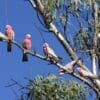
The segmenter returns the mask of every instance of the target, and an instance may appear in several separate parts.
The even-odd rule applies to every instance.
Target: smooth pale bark
[[[48,30],[52,32],[56,37],[64,48],[71,58],[71,59],[75,60],[79,58],[78,57],[71,47],[68,43],[64,38],[61,33],[57,30],[56,26],[51,22],[49,24],[48,19],[49,17],[50,19],[50,16],[46,16],[45,12],[44,14],[45,10],[44,7],[41,2],[40,0],[36,0],[33,2],[35,2],[37,13],[38,11],[41,15],[45,23],[48,27]],[[91,86],[91,81],[89,85],[88,83],[89,81],[82,79],[84,78],[79,78],[79,75],[78,77],[79,79],[85,81],[86,83],[87,84],[96,91],[97,91],[97,94],[99,89],[100,91],[99,83],[96,83],[98,87],[98,88],[97,90],[96,86]],[[77,63],[77,65],[81,67],[90,72],[88,68],[81,62],[81,61],[80,59]],[[93,72],[96,73],[95,71],[95,67]],[[32,4],[31,0],[29,0],[31,4]],[[77,78],[77,75],[76,76]]]

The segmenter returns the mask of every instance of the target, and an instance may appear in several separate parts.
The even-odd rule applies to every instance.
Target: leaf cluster
[[[34,80],[29,81],[28,86],[27,84],[28,88],[31,88],[26,92],[28,92],[27,95],[28,100],[86,100],[86,97],[89,93],[88,89],[89,89],[88,87],[83,84],[80,84],[76,82],[72,81],[67,81],[54,75],[48,75],[47,77],[39,76],[35,77]]]

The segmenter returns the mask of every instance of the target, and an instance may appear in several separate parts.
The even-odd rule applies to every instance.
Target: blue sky
[[[15,99],[15,95],[13,93],[10,88],[5,87],[10,81],[11,78],[15,79],[15,80],[23,83],[24,81],[24,77],[31,77],[31,78],[36,76],[37,75],[45,75],[49,72],[53,73],[58,72],[57,68],[49,66],[47,66],[48,63],[44,61],[39,60],[36,58],[29,56],[29,61],[28,63],[24,63],[21,61],[22,57],[22,52],[19,48],[14,45],[13,44],[13,48],[12,53],[7,53],[6,48],[6,43],[4,43],[0,42],[0,58],[1,56],[0,65],[0,99],[5,100],[13,100]],[[35,48],[38,53],[43,55],[42,46],[43,43],[42,42],[41,36],[38,30],[35,28],[34,23],[36,20],[37,22],[35,23],[38,23],[35,12],[29,3],[24,1],[25,0],[0,0],[0,31],[4,33],[5,31],[5,25],[8,24],[12,25],[13,29],[15,32],[15,40],[19,42],[19,43],[23,43],[22,42],[24,38],[26,33],[30,33],[32,36],[32,49]],[[46,33],[44,33],[44,34],[46,38],[45,38],[56,51],[56,49],[57,48],[61,49],[60,48],[57,44],[57,43],[54,42],[54,46],[52,41],[57,41],[52,34]],[[57,51],[58,54],[61,52]],[[63,52],[62,50],[61,54]],[[54,38],[49,38],[52,37]],[[56,46],[56,48],[54,47]]]
[[[12,78],[19,82],[23,83],[21,84],[25,83],[24,77],[27,77],[32,78],[38,75],[45,75],[50,72],[51,73],[55,73],[57,76],[58,74],[58,69],[52,65],[53,66],[47,66],[48,63],[44,61],[38,60],[37,58],[30,56],[29,57],[29,62],[25,63],[21,62],[22,52],[19,48],[14,45],[13,44],[13,49],[11,53],[7,53],[6,48],[6,43],[4,43],[0,42],[0,100],[16,100],[16,98],[11,89],[4,86],[8,85],[8,83],[12,81],[9,80]],[[25,34],[30,33],[32,36],[32,51],[34,47],[38,53],[42,55],[43,55],[42,46],[43,42],[42,41],[41,36],[38,30],[34,25],[34,22],[36,22],[39,27],[40,25],[37,19],[36,13],[28,2],[23,0],[0,0],[0,31],[4,33],[5,29],[5,25],[8,24],[12,25],[13,28],[15,32],[15,40],[19,42],[21,44],[25,36]],[[45,39],[50,45],[57,53],[57,54],[61,55],[63,54],[64,61],[69,61],[69,59],[67,59],[67,55],[60,44],[57,40],[52,33],[43,32]]]

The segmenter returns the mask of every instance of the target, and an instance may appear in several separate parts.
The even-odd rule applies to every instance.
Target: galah
[[[48,43],[44,43],[43,46],[43,50],[45,55],[47,59],[51,61],[53,63],[57,63],[61,61],[61,58],[58,56],[56,54],[52,48],[51,49]]]
[[[11,26],[10,25],[6,25],[5,35],[6,35],[8,39],[7,46],[7,51],[10,52],[11,52],[12,48],[12,40],[14,40],[14,32]]]
[[[79,59],[72,61],[67,64],[62,68],[60,70],[60,75],[62,75],[66,72],[68,72],[73,73],[73,69],[74,65],[78,62]]]
[[[26,34],[25,38],[23,42],[23,47],[24,49],[22,61],[26,61],[27,63],[28,60],[27,51],[31,49],[32,44],[31,43],[31,35],[30,34]]]
[[[81,76],[85,78],[97,79],[100,78],[90,72],[85,70],[86,69],[84,69],[80,67],[78,67],[77,70],[80,75]]]
[[[0,34],[0,41],[7,41],[8,39],[1,31]]]

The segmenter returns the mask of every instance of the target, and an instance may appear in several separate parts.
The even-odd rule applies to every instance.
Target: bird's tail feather
[[[61,60],[63,59],[59,56],[57,57]]]
[[[52,63],[63,63],[62,58],[57,57],[53,56],[52,56],[50,60]]]
[[[12,51],[12,43],[9,41],[7,44],[7,51],[10,52]]]
[[[28,60],[28,55],[25,53],[23,53],[22,61],[25,62],[29,61]]]

